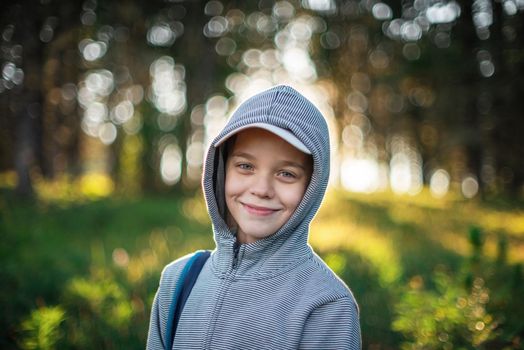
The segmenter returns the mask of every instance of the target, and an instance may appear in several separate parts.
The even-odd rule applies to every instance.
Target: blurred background
[[[145,346],[150,309],[163,265],[194,250],[214,247],[212,233],[199,186],[205,149],[238,104],[254,94],[276,84],[289,84],[307,96],[325,115],[331,131],[332,161],[330,187],[325,202],[311,228],[310,243],[352,289],[360,305],[364,349],[524,349],[524,273],[524,147],[521,140],[524,129],[524,0],[416,0],[388,1],[372,0],[206,1],[188,0],[110,1],[4,0],[0,6],[0,303],[0,348],[5,349],[141,349]]]

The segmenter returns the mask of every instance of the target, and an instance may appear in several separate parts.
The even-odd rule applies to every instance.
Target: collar
[[[236,236],[228,230],[225,232],[215,232],[216,248],[211,257],[213,271],[222,278],[233,275],[235,279],[260,279],[269,278],[280,274],[286,272],[307,260],[312,256],[312,249],[307,242],[307,229],[304,230],[298,229],[290,235],[273,235],[252,243],[242,244],[238,244],[236,240]]]

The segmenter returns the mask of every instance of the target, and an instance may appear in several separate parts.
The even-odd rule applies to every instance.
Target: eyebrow
[[[306,171],[306,167],[303,165],[297,162],[289,160],[283,160],[279,162],[284,166],[290,166],[302,169],[304,171]],[[233,157],[242,157],[251,160],[255,160],[256,158],[252,155],[248,153],[244,152],[235,152],[230,156]]]

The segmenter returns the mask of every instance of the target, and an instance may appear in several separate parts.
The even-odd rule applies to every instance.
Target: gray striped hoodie
[[[204,266],[182,312],[174,340],[173,349],[361,349],[361,339],[357,304],[350,290],[314,252],[308,242],[309,226],[323,199],[329,176],[329,136],[325,120],[313,104],[289,86],[276,86],[249,99],[237,109],[223,130],[211,144],[206,157],[203,178],[203,188],[209,214],[212,221],[216,248]],[[313,159],[313,173],[303,198],[292,216],[276,233],[253,243],[237,245],[235,234],[228,227],[224,219],[224,146],[215,147],[216,142],[233,130],[253,123],[267,123],[289,130],[311,151]],[[178,277],[189,256],[184,256],[165,267],[152,308],[147,349],[164,349],[167,318],[172,297]]]

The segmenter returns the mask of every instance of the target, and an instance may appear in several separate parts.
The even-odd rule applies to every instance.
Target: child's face
[[[230,216],[228,218],[232,225],[237,227],[237,237],[240,243],[250,243],[266,237],[274,233],[287,222],[302,199],[310,178],[312,170],[312,157],[295,148],[281,138],[268,131],[258,128],[249,128],[238,133],[233,147],[229,154],[226,165],[225,196]]]

